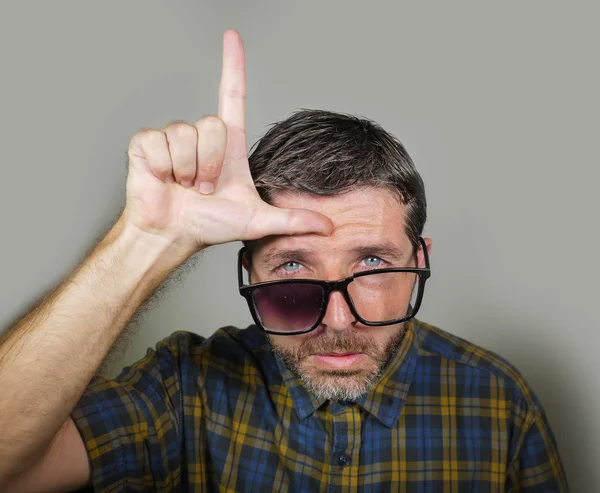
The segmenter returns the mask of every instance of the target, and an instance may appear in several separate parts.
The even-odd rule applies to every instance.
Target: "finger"
[[[333,232],[333,224],[329,218],[319,213],[313,211],[298,209],[286,209],[269,206],[261,222],[258,233],[258,238],[271,235],[287,235],[316,234],[328,236]]]
[[[177,122],[166,126],[163,130],[167,138],[173,169],[173,173],[175,180],[188,189],[193,186],[196,175],[197,131],[196,127],[183,122]]]
[[[247,156],[245,129],[246,76],[245,59],[244,49],[240,35],[233,30],[225,31],[223,42],[223,52],[222,73],[219,94],[219,117],[226,123],[228,134],[227,156],[231,159],[236,159]]]
[[[199,189],[201,193],[209,194],[215,189],[222,169],[227,141],[227,130],[224,122],[217,117],[213,116],[207,116],[198,121],[195,125],[197,132],[197,145],[195,158],[197,162],[196,173],[196,183],[199,184]]]
[[[147,129],[139,132],[133,137],[131,144],[131,151],[136,157],[144,159],[153,174],[163,181],[168,182],[174,181],[171,158],[167,138],[163,131],[151,129]]]

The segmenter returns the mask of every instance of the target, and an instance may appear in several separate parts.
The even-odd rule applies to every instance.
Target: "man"
[[[218,117],[207,117],[192,125],[180,123],[136,133],[130,143],[126,209],[108,235],[74,273],[4,336],[0,349],[0,430],[0,491],[66,491],[92,484],[95,491],[301,491],[562,492],[569,491],[557,449],[540,402],[513,367],[496,355],[415,319],[429,274],[430,239],[421,238],[426,216],[423,183],[401,144],[373,122],[321,111],[302,111],[273,127],[260,141],[248,162],[245,145],[245,73],[243,48],[237,32],[226,32]],[[245,296],[256,325],[243,330],[226,326],[207,339],[188,332],[175,332],[115,379],[91,378],[131,317],[169,273],[206,246],[237,240],[246,244],[238,259],[240,293]]]

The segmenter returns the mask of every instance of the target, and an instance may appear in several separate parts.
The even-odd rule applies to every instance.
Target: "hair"
[[[304,109],[294,113],[283,121],[273,124],[264,136],[252,147],[249,159],[250,171],[259,195],[266,203],[271,203],[277,193],[291,191],[326,196],[340,195],[363,187],[372,187],[390,190],[405,207],[405,231],[416,251],[426,220],[426,202],[424,184],[411,159],[401,142],[372,120],[351,115],[321,110],[310,110]]]

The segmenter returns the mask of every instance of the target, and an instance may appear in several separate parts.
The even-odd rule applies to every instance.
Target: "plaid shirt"
[[[89,454],[94,491],[111,492],[150,491],[165,492],[208,491],[233,492],[350,492],[568,492],[568,486],[555,441],[539,401],[518,372],[501,357],[416,319],[408,323],[405,337],[377,384],[358,403],[322,401],[314,397],[271,351],[265,335],[253,325],[244,330],[224,327],[208,339],[182,330],[159,342],[141,361],[125,368],[115,380],[95,378],[72,414]]]

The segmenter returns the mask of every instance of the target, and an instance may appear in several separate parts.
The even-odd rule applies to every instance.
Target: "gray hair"
[[[258,192],[263,200],[269,203],[278,192],[293,191],[329,196],[342,194],[362,187],[375,187],[391,190],[406,208],[405,219],[405,231],[416,250],[426,219],[426,201],[423,181],[401,142],[375,122],[364,118],[321,110],[300,110],[284,120],[272,125],[265,135],[252,147],[249,159],[250,171]]]

